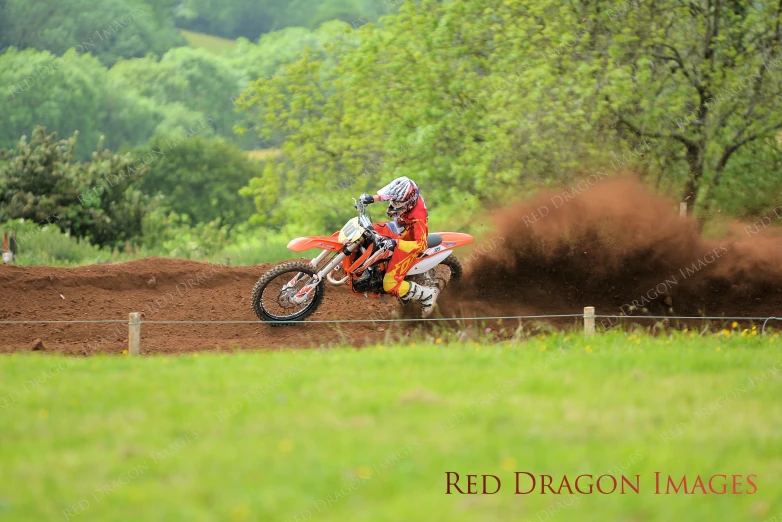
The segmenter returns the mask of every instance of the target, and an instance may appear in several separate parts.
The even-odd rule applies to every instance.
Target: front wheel
[[[254,312],[260,320],[272,323],[271,326],[283,326],[302,321],[312,314],[319,306],[323,300],[325,287],[324,282],[320,281],[305,298],[297,295],[306,287],[313,283],[312,278],[318,272],[309,262],[295,261],[281,264],[275,267],[260,278],[253,289],[251,297],[251,305]]]

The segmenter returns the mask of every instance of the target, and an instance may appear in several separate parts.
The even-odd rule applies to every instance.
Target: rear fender
[[[421,254],[420,258],[427,258],[445,251],[450,251],[456,248],[473,242],[473,237],[467,234],[446,232],[444,233],[436,233],[442,237],[442,241],[439,245],[427,249]]]
[[[472,243],[474,240],[473,236],[464,233],[446,232],[438,232],[437,234],[441,236],[443,241],[440,246],[450,249],[457,248],[457,247]]]

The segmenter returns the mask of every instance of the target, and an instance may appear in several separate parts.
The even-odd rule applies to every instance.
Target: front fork
[[[340,253],[329,263],[311,277],[311,281],[300,290],[292,297],[291,301],[298,305],[303,304],[308,299],[309,295],[322,280],[351,253],[358,247],[358,242],[345,246]],[[299,272],[296,276],[283,287],[283,291],[296,285],[306,274]],[[321,254],[310,262],[315,268],[319,262],[328,255],[329,251],[324,250]]]

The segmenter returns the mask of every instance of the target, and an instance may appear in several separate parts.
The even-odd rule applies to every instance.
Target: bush
[[[221,140],[209,140],[199,136],[192,136],[172,148],[166,138],[153,138],[147,150],[160,149],[165,153],[150,166],[150,171],[143,179],[140,186],[145,193],[151,196],[162,195],[161,202],[177,214],[190,216],[193,223],[207,223],[217,220],[226,225],[233,225],[246,221],[255,209],[250,199],[239,194],[239,190],[248,184],[249,180],[261,174],[261,166],[247,157],[245,153],[229,142]]]
[[[33,221],[19,219],[0,224],[0,232],[16,231],[16,236],[18,248],[14,263],[18,265],[38,265],[61,266],[92,264],[111,260],[119,254],[106,250],[102,250],[85,240],[73,237],[69,233],[60,231],[56,225],[46,225],[41,227]]]
[[[141,220],[144,204],[141,194],[131,187],[137,177],[143,176],[147,168],[127,155],[117,155],[103,149],[101,140],[91,162],[83,163],[76,162],[74,156],[77,134],[67,140],[55,141],[55,134],[47,135],[44,128],[36,127],[29,144],[24,136],[17,148],[10,150],[0,149],[0,221],[22,218],[40,222],[55,222],[60,229],[101,246],[119,247],[141,233]]]

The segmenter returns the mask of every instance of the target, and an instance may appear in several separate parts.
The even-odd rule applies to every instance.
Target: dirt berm
[[[303,324],[292,327],[272,327],[261,324],[165,325],[143,324],[144,320],[257,320],[249,305],[250,292],[257,279],[273,265],[235,267],[173,259],[149,258],[138,261],[67,268],[0,266],[0,320],[31,320],[116,319],[127,321],[130,312],[142,312],[142,353],[188,352],[202,350],[245,348],[310,347],[339,341],[344,337],[350,343],[359,344],[384,337],[387,324],[344,324],[339,328],[322,324]],[[40,338],[48,350],[75,354],[120,353],[127,348],[128,324],[95,323],[79,324],[0,325],[0,352],[6,352],[29,348],[35,339]],[[350,296],[344,288],[329,286],[323,303],[312,319],[362,318],[388,318],[392,305],[361,297]]]
[[[782,317],[782,206],[756,224],[730,223],[723,239],[705,240],[698,236],[693,220],[677,216],[676,202],[650,195],[641,184],[630,179],[604,180],[586,190],[543,193],[496,213],[493,230],[476,239],[473,250],[457,253],[465,261],[465,274],[462,286],[440,298],[444,316],[562,314],[582,312],[584,306],[595,306],[599,315],[624,313],[647,327],[654,323],[640,318],[649,314]],[[134,262],[70,268],[0,266],[0,320],[128,319],[129,312],[143,312],[143,320],[255,320],[248,301],[254,283],[271,265],[232,267],[172,259],[150,258]],[[383,339],[391,328],[388,323],[327,325],[304,323],[295,326],[274,328],[260,324],[238,325],[142,325],[142,352],[151,353],[243,348],[309,347],[342,341],[358,345]],[[121,353],[127,346],[127,324],[96,324],[0,325],[0,353],[30,348],[39,337],[47,350],[76,354]],[[349,294],[345,288],[328,286],[322,307],[311,319],[348,319],[389,318],[396,305]],[[579,323],[575,319],[551,321],[558,326]],[[409,330],[410,324],[393,328]]]

